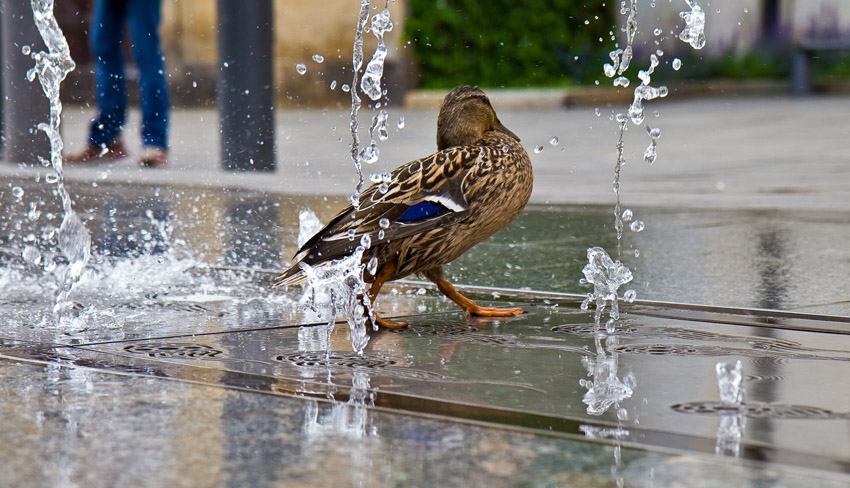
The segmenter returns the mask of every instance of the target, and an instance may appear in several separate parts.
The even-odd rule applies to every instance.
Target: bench
[[[815,57],[816,53],[828,51],[850,51],[850,39],[810,39],[801,41],[795,44],[792,50],[791,75],[791,91],[794,96],[802,96],[812,93],[812,88],[811,61]]]

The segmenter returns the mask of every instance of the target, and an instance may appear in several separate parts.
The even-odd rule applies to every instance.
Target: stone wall
[[[273,5],[274,17],[274,78],[278,103],[283,106],[310,106],[347,105],[351,96],[340,89],[344,83],[351,83],[351,56],[359,3],[353,0],[324,0],[320,2],[300,2],[288,0],[276,0]],[[174,91],[190,100],[209,98],[209,90],[213,88],[217,67],[216,0],[165,0],[163,7],[162,41]],[[405,1],[397,0],[388,4],[394,29],[385,35],[388,53],[386,74],[391,96],[395,93],[398,102],[407,83],[406,74],[409,70],[399,68],[408,63],[405,49],[400,48],[405,8]],[[376,38],[367,32],[364,36],[364,57],[368,60],[376,45]],[[296,67],[300,62],[308,68],[304,75],[297,74]],[[320,54],[325,60],[320,64],[312,60],[314,54]],[[337,82],[334,90],[329,89],[332,80]],[[374,7],[382,2],[373,2]]]

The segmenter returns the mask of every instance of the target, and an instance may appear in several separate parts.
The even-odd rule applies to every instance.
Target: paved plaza
[[[651,167],[641,157],[649,141],[646,126],[628,126],[621,200],[647,228],[614,237],[612,184],[618,132],[612,115],[627,109],[619,104],[564,108],[495,93],[491,98],[502,122],[521,137],[535,167],[535,187],[529,207],[515,222],[447,267],[447,276],[472,298],[491,305],[516,304],[527,313],[504,319],[468,318],[428,284],[412,279],[387,285],[378,300],[379,313],[411,322],[407,329],[374,331],[363,355],[353,353],[345,322],[330,329],[303,305],[300,289],[271,289],[275,271],[287,267],[296,249],[300,211],[309,208],[326,221],[353,191],[356,175],[349,157],[348,110],[277,112],[275,173],[233,173],[221,169],[217,113],[210,109],[177,109],[173,114],[171,163],[167,169],[140,169],[132,158],[109,165],[67,169],[65,176],[78,213],[92,235],[94,257],[72,297],[75,304],[68,320],[57,324],[51,311],[63,264],[48,252],[62,211],[43,168],[1,164],[0,273],[0,395],[5,421],[0,433],[0,484],[7,486],[311,486],[842,487],[850,485],[850,402],[843,384],[850,371],[850,126],[846,121],[850,98],[837,96],[676,98],[674,91],[667,100],[647,104],[647,124],[661,129],[657,160]],[[590,246],[602,246],[633,270],[634,303],[621,302],[621,316],[612,332],[602,334],[580,302],[591,289],[578,281]],[[382,155],[364,177],[434,152],[436,110],[390,108],[390,139],[378,143]],[[733,407],[720,401],[715,364],[741,360],[744,400]],[[64,111],[63,132],[69,150],[80,148],[92,110],[69,105]],[[129,146],[138,152],[136,111],[127,132]],[[359,124],[368,128],[371,111],[362,110]]]

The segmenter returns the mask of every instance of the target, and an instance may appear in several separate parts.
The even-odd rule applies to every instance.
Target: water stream
[[[637,77],[640,81],[633,90],[633,99],[625,113],[617,113],[614,118],[618,128],[618,139],[616,143],[616,155],[612,188],[615,198],[613,211],[617,245],[617,255],[619,256],[626,223],[632,232],[642,232],[645,228],[644,220],[634,219],[634,213],[630,208],[623,209],[621,203],[621,171],[626,162],[625,153],[625,136],[630,122],[637,127],[643,125],[650,141],[643,153],[643,160],[649,164],[654,164],[657,159],[657,146],[662,130],[646,122],[644,102],[668,96],[669,91],[666,86],[650,86],[652,76],[665,52],[658,47],[649,57],[649,65],[646,70],[638,70]],[[610,308],[610,319],[606,325],[609,332],[613,331],[614,322],[619,318],[617,288],[632,279],[631,271],[617,259],[615,263],[601,246],[588,249],[588,263],[583,270],[585,277],[581,283],[594,284],[594,289],[581,306],[585,310],[590,302],[596,303],[595,323],[599,326],[602,314],[606,307]],[[634,39],[638,28],[637,11],[637,0],[621,0],[620,14],[625,16],[624,30],[626,43],[624,48],[617,47],[608,53],[611,63],[603,63],[603,71],[606,77],[613,78],[613,86],[627,87],[632,83],[625,75],[634,58]],[[695,49],[702,49],[705,44],[705,14],[695,0],[684,0],[691,10],[681,12],[680,16],[686,23],[678,37]],[[628,301],[634,301],[636,293],[629,289],[623,297]],[[677,57],[672,64],[673,70],[678,70],[682,63]],[[656,37],[662,33],[661,29],[654,28]],[[662,38],[655,42],[660,47]],[[635,249],[636,258],[640,253]]]
[[[388,52],[382,36],[393,29],[387,2],[382,10],[373,16],[368,27],[370,0],[362,0],[358,14],[352,60],[353,79],[350,91],[352,99],[349,122],[352,140],[351,145],[351,155],[357,172],[358,180],[354,193],[350,197],[351,206],[357,207],[364,183],[363,172],[363,163],[370,165],[378,161],[380,153],[376,140],[386,141],[388,137],[387,122],[389,113],[382,108],[379,100],[387,93],[381,87],[384,63]],[[373,325],[375,316],[372,310],[368,289],[363,274],[368,269],[373,275],[378,261],[374,258],[367,264],[362,263],[363,253],[371,246],[371,235],[364,234],[354,252],[345,258],[314,266],[301,265],[307,278],[300,304],[313,312],[332,329],[338,314],[344,314],[350,329],[352,347],[359,355],[370,341],[366,329],[366,324],[371,318]],[[358,93],[358,87],[372,100],[377,111],[373,117],[369,132],[371,141],[367,147],[360,148],[358,113],[363,102]],[[303,242],[321,228],[312,214],[302,212],[300,216],[299,244]],[[360,73],[363,62],[363,32],[372,32],[377,38],[377,46],[361,77]],[[386,192],[391,175],[385,170],[382,174],[372,174],[370,180],[374,183],[380,183],[379,191]]]
[[[715,368],[722,409],[719,410],[720,416],[716,439],[715,454],[736,457],[740,456],[742,438],[746,423],[746,413],[744,399],[743,376],[742,362],[739,360],[716,363]]]
[[[30,53],[28,46],[23,49],[24,54],[30,54],[35,61],[35,66],[28,71],[27,78],[32,82],[37,77],[50,103],[49,121],[38,124],[38,129],[45,132],[50,141],[50,155],[49,164],[55,172],[55,179],[51,178],[61,199],[64,216],[56,236],[59,249],[68,261],[64,277],[55,299],[53,311],[60,323],[69,316],[73,303],[68,297],[82,275],[91,257],[91,236],[73,208],[72,199],[65,187],[64,178],[62,153],[64,146],[59,129],[61,120],[62,104],[60,98],[60,87],[67,74],[76,68],[71,56],[68,44],[53,14],[54,0],[31,0],[35,24],[49,51]]]

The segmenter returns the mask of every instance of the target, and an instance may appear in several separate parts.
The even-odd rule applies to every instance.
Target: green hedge
[[[445,88],[460,84],[473,84],[485,87],[553,86],[592,82],[601,76],[601,66],[611,45],[609,31],[616,28],[611,3],[617,0],[522,0],[409,0],[404,36],[414,46],[413,57],[420,70],[420,86],[424,88]]]

